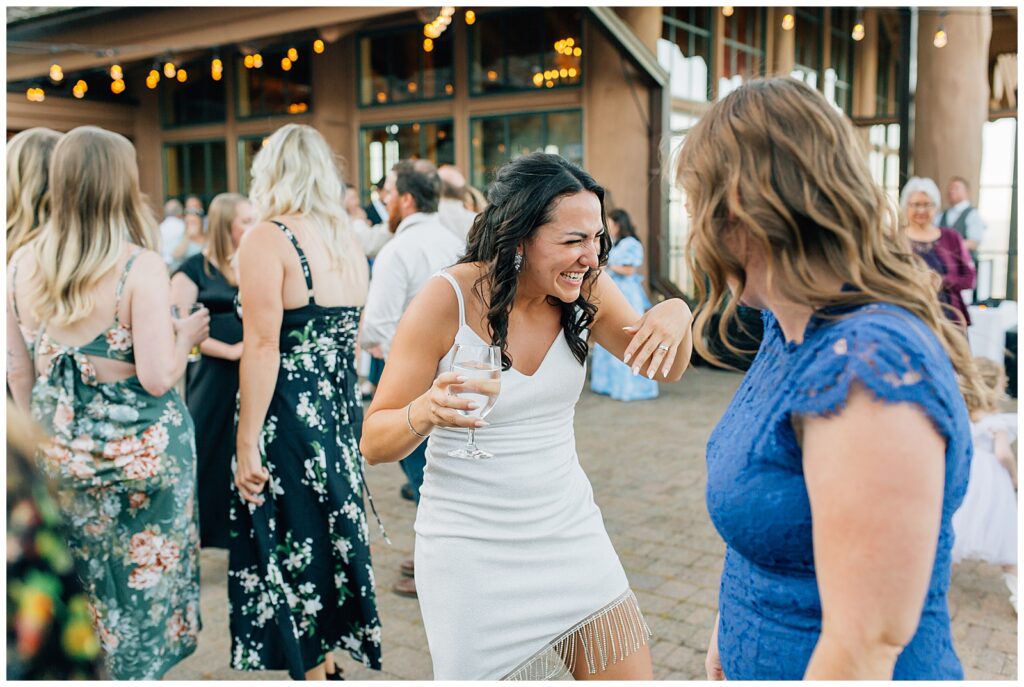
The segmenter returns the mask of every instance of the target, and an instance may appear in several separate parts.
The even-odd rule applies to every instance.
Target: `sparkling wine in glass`
[[[196,344],[191,348],[187,358],[188,362],[198,362],[201,358],[200,346]],[[189,315],[193,314],[203,309],[204,305],[202,303],[196,302],[189,306]],[[177,319],[181,319],[180,310],[177,305],[171,305],[171,316]]]
[[[458,397],[474,401],[478,407],[472,410],[459,410],[463,416],[483,419],[493,408],[500,392],[501,376],[501,353],[499,347],[486,345],[456,345],[451,370],[467,379],[463,386],[470,388],[460,393]],[[492,454],[478,448],[475,443],[475,428],[470,428],[467,446],[451,450],[448,455],[452,457],[471,459],[480,459],[493,458]]]

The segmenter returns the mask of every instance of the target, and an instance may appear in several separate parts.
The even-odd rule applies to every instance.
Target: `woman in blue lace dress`
[[[644,249],[638,238],[630,217],[624,209],[615,209],[608,214],[607,229],[613,244],[608,256],[608,270],[611,277],[636,312],[643,314],[651,307],[639,270],[644,261]],[[592,356],[591,379],[591,388],[593,392],[611,396],[614,400],[627,401],[654,399],[658,396],[658,381],[632,372],[631,368],[599,345],[595,344]]]
[[[716,621],[707,658],[708,677],[735,679],[957,679],[964,675],[953,645],[946,597],[950,578],[953,515],[966,491],[972,438],[964,399],[980,389],[964,338],[943,315],[924,264],[897,242],[896,225],[883,191],[874,184],[853,126],[818,93],[794,79],[751,81],[715,104],[685,138],[678,170],[692,220],[691,246],[695,271],[708,275],[695,327],[705,335],[710,317],[728,301],[720,327],[722,336],[739,303],[763,310],[764,337],[755,361],[707,444],[707,504],[713,522],[727,544]],[[694,336],[702,354],[708,353],[704,336]]]

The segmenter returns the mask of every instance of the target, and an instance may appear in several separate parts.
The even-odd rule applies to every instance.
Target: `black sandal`
[[[345,680],[345,679],[340,668],[336,664],[335,668],[335,672],[325,672],[327,680]]]

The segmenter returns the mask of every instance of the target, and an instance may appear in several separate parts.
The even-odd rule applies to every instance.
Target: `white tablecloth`
[[[972,323],[968,330],[969,343],[973,355],[991,359],[1002,364],[1004,360],[1005,336],[1006,331],[1018,323],[1018,304],[1013,301],[1003,301],[998,308],[973,305],[968,307]]]

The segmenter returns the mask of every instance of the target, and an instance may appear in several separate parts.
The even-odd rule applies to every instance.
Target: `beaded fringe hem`
[[[503,677],[502,680],[551,680],[559,678],[574,671],[578,661],[584,661],[590,674],[606,670],[609,664],[614,664],[630,656],[646,643],[651,633],[640,611],[636,596],[628,589],[624,594],[603,608],[587,617],[553,640],[531,657]]]

